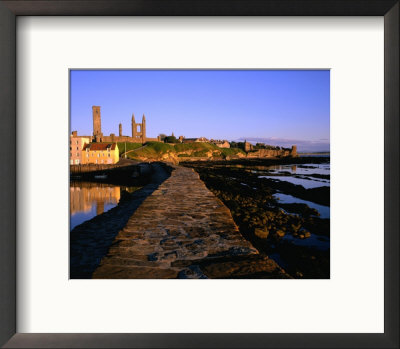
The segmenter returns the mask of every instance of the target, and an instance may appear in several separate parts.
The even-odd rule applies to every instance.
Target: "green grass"
[[[134,159],[134,160],[138,159],[138,154],[137,156],[136,152],[130,152],[132,153],[127,153],[127,158],[130,159]]]
[[[207,150],[200,150],[202,151],[197,151],[192,154],[193,157],[206,157],[208,152]]]
[[[217,150],[219,149],[216,145],[208,143],[198,142],[194,142],[196,143],[180,143],[175,145],[175,148],[176,152],[195,151],[202,151]]]
[[[166,143],[158,142],[149,142],[147,143],[146,144],[146,148],[143,149],[145,149],[157,152],[165,152],[170,151],[174,152],[175,150],[174,146]]]
[[[182,158],[189,157],[207,157],[213,151],[212,157],[216,158],[221,157],[225,158],[228,156],[233,156],[239,153],[245,154],[245,152],[238,148],[220,148],[213,144],[200,142],[196,143],[176,144],[171,144],[159,142],[148,142],[144,147],[133,152],[127,153],[127,157],[133,159],[141,158],[158,159],[164,154],[169,153],[178,153],[177,155]],[[130,143],[130,149],[127,144],[127,151],[141,147],[141,144]]]
[[[119,142],[117,143],[119,151],[119,156],[123,155],[125,151],[125,143],[126,145],[126,150],[127,152],[138,148],[141,147],[142,147],[142,145],[141,143]],[[127,155],[129,155],[128,153]]]
[[[246,154],[242,149],[238,148],[220,148],[221,152],[224,157],[229,156],[236,155],[240,153],[245,154]]]
[[[145,157],[151,159],[156,159],[162,155],[168,152],[175,152],[174,146],[165,143],[159,142],[147,142],[145,146],[145,147],[142,148],[137,150],[138,151],[132,152],[127,154],[128,157],[134,159],[140,157]]]

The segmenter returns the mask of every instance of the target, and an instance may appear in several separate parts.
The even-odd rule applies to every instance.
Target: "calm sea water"
[[[71,230],[78,225],[117,206],[120,200],[122,191],[124,190],[132,192],[140,188],[131,188],[98,183],[86,182],[70,182],[70,228]]]
[[[318,211],[320,215],[320,218],[330,218],[330,207],[328,206],[321,205],[311,202],[312,201],[303,200],[294,196],[281,193],[276,193],[278,194],[274,194],[274,197],[279,200],[280,203],[287,204],[296,203],[305,204],[311,208],[312,208]]]
[[[319,178],[312,175],[317,175],[330,176],[330,164],[329,162],[321,164],[310,164],[280,165],[266,166],[253,171],[251,172],[259,174],[258,178],[265,178],[277,181],[285,181],[297,185],[301,185],[306,189],[322,187],[330,187],[330,177],[326,178]],[[320,214],[320,218],[330,218],[330,207],[317,204],[310,201],[303,200],[294,196],[282,193],[278,193],[274,195],[281,203],[299,203],[306,204],[311,208],[316,209]]]
[[[299,157],[330,157],[330,154],[308,154],[310,155],[304,154],[298,154]]]

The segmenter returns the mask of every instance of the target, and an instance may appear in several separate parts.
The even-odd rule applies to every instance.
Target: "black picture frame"
[[[60,0],[31,1],[19,0],[8,1],[0,0],[0,121],[0,191],[1,195],[0,206],[0,346],[18,348],[78,348],[286,348],[399,348],[399,67],[399,0],[197,0]],[[385,135],[384,174],[385,232],[384,255],[385,277],[384,333],[356,334],[222,334],[71,334],[30,334],[16,333],[16,228],[19,220],[24,218],[16,215],[17,170],[16,163],[16,16],[35,16],[82,15],[105,16],[111,15],[162,16],[253,16],[384,16],[384,62],[385,66],[384,128]]]

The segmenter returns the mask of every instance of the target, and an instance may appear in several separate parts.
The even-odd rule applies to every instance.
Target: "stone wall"
[[[71,175],[75,175],[83,173],[94,172],[109,170],[115,168],[130,166],[132,166],[132,164],[127,164],[123,165],[117,164],[80,164],[78,165],[70,165],[70,171]]]
[[[291,151],[289,150],[276,150],[264,149],[261,149],[247,153],[247,157],[250,158],[265,158],[280,157],[284,157],[291,156]]]
[[[137,143],[141,143],[141,141],[133,141],[135,140],[131,137],[127,136],[117,136],[113,134],[109,135],[111,136],[103,136],[103,142],[109,142],[113,143],[117,142],[128,142]]]
[[[146,138],[146,142],[154,141],[158,142],[156,141],[161,142],[159,138]]]
[[[110,134],[109,136],[102,136],[101,139],[102,142],[111,143],[125,142],[136,143],[142,143],[141,139],[135,139],[129,136],[118,136],[114,134]],[[146,138],[146,142],[153,141],[161,141],[157,138]],[[91,140],[94,138],[91,136],[79,136],[82,137],[86,137]]]

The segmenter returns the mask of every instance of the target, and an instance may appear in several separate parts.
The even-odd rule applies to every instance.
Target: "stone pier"
[[[246,277],[261,273],[272,278],[286,277],[285,272],[271,259],[266,256],[260,256],[252,244],[243,238],[233,220],[228,208],[206,188],[196,172],[188,168],[175,166],[170,177],[161,184],[140,206],[129,219],[126,225],[116,236],[107,254],[93,274],[93,278],[139,278],[215,278]]]

